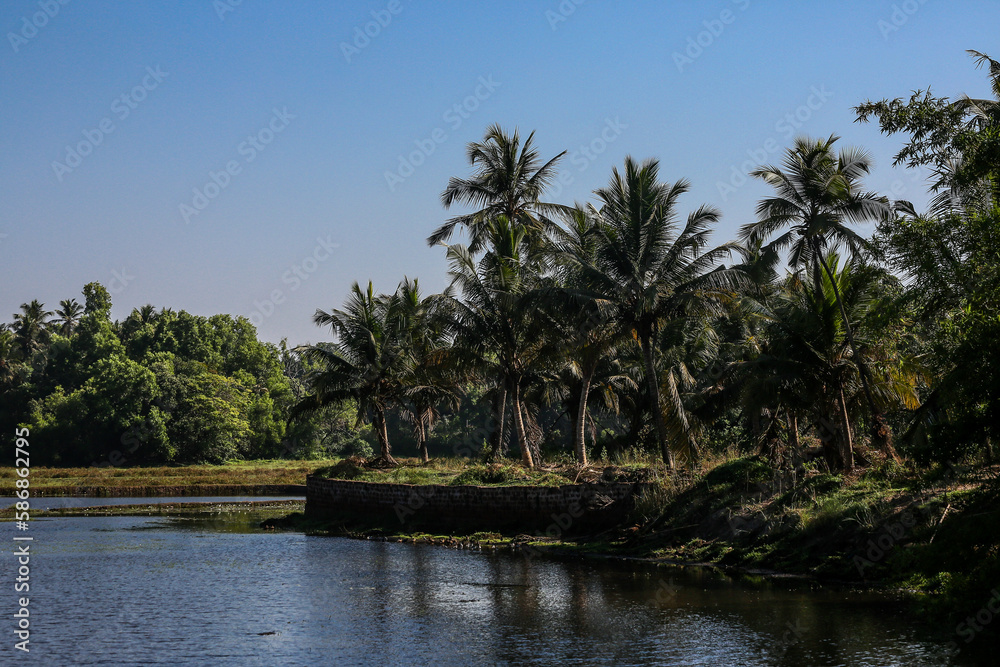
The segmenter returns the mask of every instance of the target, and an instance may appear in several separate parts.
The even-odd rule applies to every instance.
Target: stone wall
[[[492,487],[389,484],[318,478],[309,475],[306,486],[306,516],[313,518],[350,518],[380,523],[400,529],[453,530],[508,530],[570,534],[603,528],[623,519],[646,484],[620,483],[567,485],[559,487],[519,486]]]

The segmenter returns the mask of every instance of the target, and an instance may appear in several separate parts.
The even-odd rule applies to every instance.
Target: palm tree
[[[676,200],[690,188],[686,179],[669,184],[658,181],[659,163],[654,158],[639,164],[627,156],[623,174],[614,168],[608,187],[594,191],[601,203],[596,249],[593,261],[581,263],[581,277],[594,298],[607,305],[610,319],[624,335],[635,338],[641,348],[657,443],[665,463],[673,468],[674,458],[663,417],[664,410],[657,371],[654,344],[662,326],[666,321],[716,312],[739,281],[738,273],[715,267],[735,248],[730,243],[705,251],[711,225],[719,220],[717,209],[703,205],[689,215],[683,228],[678,230]],[[689,438],[686,444],[677,443],[692,459],[697,455]]]
[[[152,304],[148,303],[138,308],[134,308],[126,319],[121,323],[120,330],[121,337],[125,340],[129,340],[147,325],[155,323],[159,319],[161,315]]]
[[[403,343],[413,358],[410,375],[404,381],[403,397],[399,404],[403,419],[411,424],[421,458],[425,463],[429,461],[427,438],[440,416],[438,406],[446,402],[457,408],[459,388],[449,377],[444,363],[442,349],[446,342],[444,328],[437,306],[439,300],[438,296],[421,297],[418,281],[404,278],[389,303],[390,316],[396,318],[399,328],[404,334]]]
[[[978,51],[969,49],[967,52],[974,58],[977,68],[986,65],[989,72],[991,91],[996,99],[974,99],[965,94],[952,105],[958,110],[969,115],[967,124],[970,129],[980,131],[1000,125],[1000,63],[987,55]]]
[[[53,315],[52,311],[46,311],[43,304],[36,299],[28,303],[21,304],[21,312],[13,315],[13,326],[16,344],[26,359],[30,359],[33,353],[41,349],[48,340],[49,334],[47,327],[49,318]]]
[[[615,356],[615,346],[621,342],[623,333],[609,322],[607,303],[595,298],[588,292],[582,267],[594,263],[598,247],[599,227],[599,213],[595,210],[576,206],[566,218],[567,227],[556,230],[550,250],[557,266],[558,287],[545,291],[543,306],[551,312],[553,320],[559,327],[556,337],[564,342],[565,361],[557,376],[569,395],[576,403],[567,409],[573,421],[573,448],[580,465],[587,465],[586,443],[585,439],[589,400],[595,375],[602,363]],[[623,377],[611,370],[607,383],[602,383],[606,389]]]
[[[548,324],[537,306],[533,290],[538,274],[538,259],[528,257],[524,249],[525,228],[513,224],[503,215],[489,222],[484,239],[491,249],[478,262],[465,245],[449,245],[448,252],[452,282],[443,299],[454,338],[451,354],[455,364],[466,368],[468,373],[482,379],[495,382],[494,421],[502,431],[506,398],[510,398],[511,416],[524,465],[533,468],[536,462],[527,439],[522,401],[525,382],[533,366],[544,353],[547,341],[540,334]],[[458,288],[462,299],[451,296],[451,290]],[[501,430],[494,442],[501,443],[503,435]]]
[[[58,325],[58,330],[63,336],[67,336],[71,335],[80,320],[83,313],[83,306],[74,299],[69,299],[60,301],[60,308],[56,310],[54,314],[58,316],[54,323]]]
[[[799,416],[811,415],[824,446],[830,469],[853,469],[855,461],[855,449],[850,417],[863,394],[860,382],[860,367],[847,338],[842,303],[850,319],[860,324],[857,337],[866,355],[893,356],[884,373],[874,376],[872,388],[880,409],[901,405],[911,410],[919,404],[915,389],[921,370],[911,360],[898,355],[878,340],[880,332],[866,324],[881,308],[877,297],[884,289],[880,272],[855,260],[841,267],[839,257],[832,252],[824,259],[832,274],[820,273],[821,285],[810,284],[812,272],[800,271],[789,276],[772,300],[773,306],[765,309],[769,321],[761,337],[763,343],[755,356],[742,364],[735,374],[743,408],[751,413],[766,411],[775,416],[784,413],[788,420],[792,445],[797,446],[797,421]]]
[[[454,217],[447,221],[427,239],[430,246],[447,241],[457,226],[465,227],[469,235],[469,250],[473,253],[481,252],[490,233],[490,223],[503,215],[512,228],[527,231],[524,241],[534,245],[542,234],[555,225],[545,216],[564,210],[565,207],[540,201],[545,189],[556,177],[556,164],[565,155],[566,150],[542,165],[533,143],[534,132],[528,135],[522,147],[518,128],[510,135],[497,124],[487,129],[482,142],[471,142],[467,148],[468,159],[475,171],[471,178],[451,178],[440,198],[446,210],[456,203],[469,205],[478,208],[475,212]]]
[[[19,365],[16,358],[18,351],[14,335],[11,331],[7,330],[4,325],[0,325],[0,389],[5,389],[14,383],[18,376]]]
[[[743,227],[740,232],[741,240],[750,245],[760,245],[779,232],[765,247],[769,250],[789,252],[788,261],[791,267],[809,267],[813,272],[812,286],[819,290],[823,284],[821,272],[829,279],[840,310],[848,343],[857,362],[863,391],[870,411],[873,443],[886,454],[895,458],[889,427],[872,394],[871,376],[854,340],[853,327],[825,256],[832,249],[843,245],[855,256],[867,248],[867,243],[847,224],[886,219],[891,210],[887,198],[862,190],[861,178],[870,172],[872,162],[868,154],[859,149],[847,148],[835,154],[832,145],[840,138],[832,134],[827,140],[797,139],[793,148],[787,150],[783,163],[784,169],[771,165],[762,166],[750,174],[772,186],[776,191],[775,196],[762,200],[756,210],[758,220]]]
[[[344,309],[329,311],[317,310],[313,319],[317,325],[331,327],[337,342],[301,348],[308,359],[322,364],[322,369],[311,378],[313,394],[299,403],[296,413],[351,399],[357,400],[358,426],[372,422],[380,445],[380,455],[377,460],[386,465],[396,465],[391,453],[386,422],[386,412],[402,393],[401,379],[410,372],[411,358],[403,343],[405,336],[398,319],[390,314],[390,298],[375,294],[371,281],[365,291],[355,281]]]

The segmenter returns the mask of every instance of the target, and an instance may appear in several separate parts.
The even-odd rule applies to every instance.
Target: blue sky
[[[543,157],[569,150],[552,202],[585,202],[627,155],[659,158],[664,180],[689,179],[693,189],[681,202],[682,213],[709,202],[724,212],[715,241],[730,240],[769,189],[742,176],[762,160],[775,162],[794,136],[840,134],[842,145],[863,145],[877,161],[868,186],[894,197],[925,201],[920,177],[890,167],[901,140],[855,122],[851,108],[868,98],[897,97],[931,85],[937,95],[987,95],[986,78],[964,51],[971,48],[999,55],[1000,2],[927,0],[810,3],[721,0],[693,3],[572,1],[492,3],[395,1],[293,2],[187,0],[163,3],[4,0],[0,8],[0,266],[0,321],[8,321],[21,303],[37,298],[52,308],[93,280],[110,287],[117,319],[146,302],[205,315],[223,312],[251,317],[265,340],[297,344],[330,338],[310,321],[314,310],[340,307],[354,279],[391,292],[403,276],[418,277],[427,293],[446,286],[444,250],[426,246],[425,237],[449,215],[438,199],[450,176],[469,174],[464,147],[492,123],[533,131]]]

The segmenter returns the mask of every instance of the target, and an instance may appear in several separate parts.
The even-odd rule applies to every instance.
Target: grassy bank
[[[801,470],[799,475],[776,474],[771,466],[757,458],[740,458],[724,462],[684,483],[664,486],[639,501],[629,525],[622,526],[617,534],[557,546],[558,550],[594,551],[615,555],[685,563],[703,563],[744,572],[801,574],[819,579],[900,591],[913,601],[915,610],[944,629],[955,628],[955,637],[963,640],[969,631],[967,621],[987,605],[1000,587],[1000,469],[994,467],[917,469],[889,462],[850,477]],[[996,638],[999,630],[990,625],[976,632]]]
[[[383,469],[366,467],[362,458],[353,457],[317,469],[313,474],[321,477],[368,482],[425,485],[511,486],[516,485],[545,486],[559,486],[583,482],[606,481],[642,481],[662,472],[658,463],[643,461],[617,461],[615,465],[609,464],[583,467],[571,462],[545,464],[533,469],[527,469],[514,463],[479,464],[464,458],[439,458],[423,464],[419,459],[397,459],[399,466]]]
[[[150,516],[184,518],[216,518],[222,516],[230,518],[240,515],[256,518],[257,523],[266,518],[285,516],[290,512],[301,512],[304,508],[304,500],[269,500],[265,501],[143,503],[123,505],[100,505],[99,501],[87,507],[61,507],[44,510],[33,510],[32,515],[34,519],[67,517],[130,516]],[[0,509],[0,519],[12,519],[15,512],[14,508]]]
[[[306,476],[318,468],[327,467],[336,462],[331,460],[308,461],[265,460],[235,462],[222,465],[205,465],[115,468],[111,467],[56,468],[32,467],[30,474],[31,493],[35,496],[79,495],[84,496],[120,496],[125,495],[148,496],[183,495],[250,495],[292,492],[288,487],[304,485]],[[14,468],[0,468],[0,494],[13,495],[17,477]]]

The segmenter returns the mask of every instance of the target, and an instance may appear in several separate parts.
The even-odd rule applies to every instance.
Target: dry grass
[[[318,468],[333,464],[336,460],[298,461],[277,460],[236,462],[223,465],[206,465],[116,468],[108,467],[55,468],[31,467],[30,476],[31,488],[42,490],[57,487],[164,487],[222,485],[271,485],[304,484],[306,476]],[[0,492],[8,494],[13,492],[16,475],[14,468],[0,468]]]

